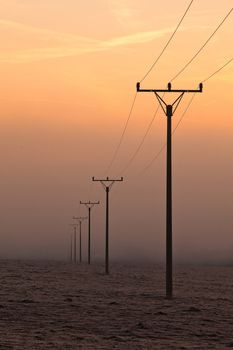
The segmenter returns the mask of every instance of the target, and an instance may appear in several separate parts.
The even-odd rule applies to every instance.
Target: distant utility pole
[[[158,100],[158,101],[164,112],[167,117],[167,162],[166,199],[166,298],[172,298],[173,292],[173,276],[172,247],[172,120],[172,116],[175,112],[182,98],[185,93],[201,93],[203,89],[203,85],[199,83],[199,89],[195,90],[175,90],[171,88],[171,83],[168,83],[168,89],[140,89],[140,83],[138,82],[136,86],[138,92],[153,92]],[[176,100],[171,105],[167,105],[163,99],[158,93],[160,92],[166,93],[169,92],[178,93],[180,94]]]
[[[77,225],[79,224],[70,224],[70,227],[71,225],[74,229],[74,236],[73,251],[74,252],[72,255],[72,233],[71,236],[71,261],[74,261],[75,265],[76,263],[76,259],[77,245],[76,241]]]
[[[80,201],[80,205],[81,204],[85,205],[88,210],[88,264],[90,264],[91,260],[91,209],[92,209],[94,205],[98,205],[101,202],[93,202],[87,201],[89,202],[84,202]]]
[[[73,217],[73,219],[78,220],[79,226],[79,261],[81,264],[82,260],[82,221],[88,218],[86,217]]]
[[[72,264],[73,260],[73,239],[72,234],[71,232],[70,239],[70,261]]]
[[[122,177],[119,179],[109,179],[107,176],[106,179],[96,179],[93,177],[92,176],[92,181],[99,181],[103,186],[106,192],[106,231],[105,258],[105,273],[108,274],[109,274],[109,192],[115,182],[123,181],[123,177]]]

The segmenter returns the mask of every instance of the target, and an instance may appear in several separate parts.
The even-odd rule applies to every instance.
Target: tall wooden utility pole
[[[70,224],[70,226],[72,226],[74,230],[74,234],[73,238],[74,236],[73,245],[72,242],[72,234],[71,237],[71,261],[75,261],[74,262],[76,265],[77,247],[77,241],[76,237],[77,233],[77,225],[79,224]],[[72,252],[72,246],[73,248],[73,255]]]
[[[78,224],[75,224],[76,226],[79,225],[79,263],[83,262],[82,261],[82,221],[88,218],[86,217],[73,217],[73,219],[78,221]]]
[[[94,205],[96,205],[100,203],[99,201],[97,202],[93,202],[87,201],[89,202],[84,202],[80,201],[80,205],[81,204],[85,205],[88,210],[88,264],[92,263],[91,262],[91,209],[92,209]]]
[[[72,264],[73,260],[73,241],[72,243],[73,239],[72,234],[71,232],[70,239],[70,261]]]
[[[105,250],[105,273],[108,274],[109,274],[109,194],[110,190],[115,182],[123,181],[123,177],[122,177],[119,179],[109,179],[107,176],[106,179],[95,179],[93,176],[92,181],[99,181],[103,186],[106,192],[106,231]]]
[[[166,186],[166,298],[172,298],[173,294],[173,274],[172,241],[172,117],[176,110],[182,98],[185,93],[201,93],[203,88],[202,82],[199,86],[199,89],[195,90],[179,90],[171,88],[171,83],[168,83],[168,89],[140,89],[140,83],[138,82],[136,86],[138,92],[153,92],[158,100],[158,101],[164,112],[167,117],[167,163]],[[168,93],[179,93],[179,95],[171,105],[167,104],[159,94],[159,92]]]

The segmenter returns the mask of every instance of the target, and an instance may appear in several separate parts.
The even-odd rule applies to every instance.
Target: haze
[[[1,0],[0,39],[0,97],[1,101],[0,116],[1,187],[0,258],[15,258],[68,259],[72,216],[88,214],[85,209],[79,206],[79,201],[100,200],[102,204],[92,210],[92,258],[101,260],[104,256],[105,192],[98,183],[91,184],[91,176],[103,177],[120,139],[135,94],[136,82],[140,80],[161,51],[185,10],[188,1],[93,0],[88,2],[72,0],[43,0],[5,1]],[[233,193],[233,128],[232,99],[233,67],[232,63],[205,84],[203,93],[197,95],[174,135],[173,144],[174,261],[181,262],[232,263],[233,239],[232,203]],[[115,184],[110,195],[110,212],[111,260],[164,262],[165,253],[165,154],[164,150],[147,171],[143,170],[166,142],[166,119],[161,109],[141,150],[124,175],[123,183]],[[164,88],[170,80],[200,47],[217,26],[232,6],[232,0],[212,1],[195,1],[175,37],[159,62],[143,83],[144,88]],[[173,83],[173,87],[193,89],[232,57],[233,19],[232,14],[200,55]],[[157,107],[154,94],[139,94],[119,152],[108,176],[118,177],[139,144]],[[191,97],[186,95],[173,118],[173,126],[177,124]],[[87,224],[83,229],[85,257],[86,253]]]

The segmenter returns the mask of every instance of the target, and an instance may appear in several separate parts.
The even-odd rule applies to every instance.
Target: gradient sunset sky
[[[86,215],[86,210],[78,205],[79,201],[100,200],[102,205],[93,209],[93,255],[102,259],[104,246],[104,191],[98,183],[91,184],[91,176],[103,177],[117,146],[130,110],[136,89],[136,82],[141,80],[163,48],[191,1],[133,0],[0,0],[0,51],[1,183],[0,257],[67,258],[70,231],[69,226],[73,215]],[[232,262],[233,240],[233,185],[233,62],[205,83],[203,93],[197,95],[176,131],[173,140],[174,254],[175,261],[207,261]],[[148,169],[144,170],[166,142],[166,118],[160,109],[142,148],[126,172],[121,173],[141,141],[157,107],[157,102],[154,95],[140,93],[137,98],[122,144],[108,175],[115,177],[124,176],[124,182],[114,185],[111,194],[111,257],[118,258],[148,259],[154,261],[163,261],[165,252],[165,151],[163,151]],[[232,0],[195,0],[174,38],[155,67],[142,83],[143,88],[165,88],[167,84],[198,50],[232,8]],[[193,63],[172,83],[174,88],[193,89],[233,57],[233,12]],[[192,97],[187,94],[172,119],[175,127]],[[177,96],[167,96],[167,102],[171,101]]]

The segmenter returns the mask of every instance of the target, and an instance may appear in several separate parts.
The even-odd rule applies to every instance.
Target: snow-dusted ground
[[[133,350],[142,349],[233,349],[233,267],[176,267],[174,273],[174,300],[168,300],[164,298],[164,269],[155,265],[140,265],[136,266],[112,264],[109,276],[105,276],[103,266],[97,265],[72,265],[68,263],[46,262],[0,261],[0,349],[32,350],[61,349],[104,349],[108,350],[115,349]]]

